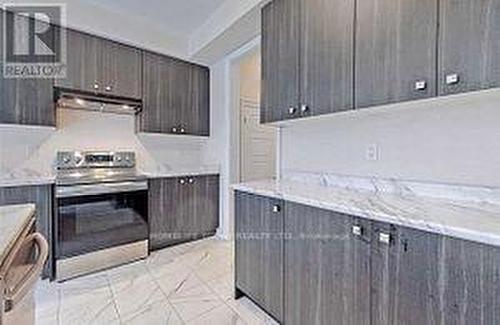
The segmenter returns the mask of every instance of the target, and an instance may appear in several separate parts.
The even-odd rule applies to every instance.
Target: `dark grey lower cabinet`
[[[439,264],[441,296],[442,305],[441,306],[440,322],[444,324],[500,324],[500,248],[489,246],[448,237],[442,237],[440,241],[440,259]]]
[[[157,249],[214,235],[219,225],[219,175],[209,175],[208,176],[182,177],[151,179],[149,183],[149,212],[150,243],[151,249]]]
[[[236,236],[235,251],[236,291],[246,295],[277,320],[282,322],[283,318],[283,212],[282,201],[274,199],[238,192],[236,192],[236,209],[235,228]]]
[[[397,226],[270,198],[236,192],[236,295],[243,294],[251,298],[268,313],[284,324],[371,324],[375,325],[480,324],[500,324],[500,248],[449,237],[405,227]]]
[[[373,231],[371,250],[371,324],[377,325],[418,324],[435,324],[440,323],[441,316],[440,299],[439,252],[439,235],[402,227],[397,227],[381,223],[373,223],[372,227]]]
[[[348,324],[357,325],[370,324],[370,242],[362,235],[358,238],[352,234],[352,227],[357,226],[369,230],[369,222],[363,222],[346,215],[292,203],[286,203],[285,230],[286,235],[284,276],[285,280],[285,311],[284,324]]]
[[[36,230],[45,236],[49,244],[49,256],[42,275],[43,278],[53,278],[53,239],[52,229],[53,213],[53,185],[40,185],[38,186],[3,187],[0,187],[0,205],[25,204],[36,204]]]
[[[484,324],[498,324],[500,320],[500,248],[480,244],[403,227],[397,227],[374,222],[371,261],[371,278],[372,324]],[[390,235],[390,243],[381,241],[381,236]]]

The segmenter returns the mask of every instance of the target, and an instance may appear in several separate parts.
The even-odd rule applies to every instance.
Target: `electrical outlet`
[[[379,147],[377,144],[373,144],[369,146],[368,147],[366,151],[366,159],[369,161],[378,161],[379,159]]]

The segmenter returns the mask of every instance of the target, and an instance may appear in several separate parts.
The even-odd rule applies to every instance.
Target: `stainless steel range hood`
[[[137,100],[126,99],[107,97],[85,93],[80,93],[65,91],[59,91],[57,95],[57,107],[64,109],[72,109],[108,113],[130,115],[134,115],[138,113],[142,110],[142,105],[141,101]]]

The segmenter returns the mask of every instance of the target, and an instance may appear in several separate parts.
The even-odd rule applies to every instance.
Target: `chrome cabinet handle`
[[[273,208],[273,213],[277,213],[281,212],[281,207],[278,205],[274,205]]]
[[[354,225],[352,228],[352,233],[356,236],[361,236],[363,233],[362,227],[357,225]]]
[[[105,90],[108,92],[111,92],[112,90],[112,86],[106,86]]]
[[[427,82],[424,80],[420,80],[415,82],[415,90],[418,91],[422,91],[426,89],[427,87]]]
[[[379,242],[387,245],[391,243],[391,235],[387,233],[379,233]]]
[[[180,129],[180,133],[184,133],[183,134],[187,131],[184,130],[186,129],[181,127]]]
[[[301,113],[304,114],[308,112],[309,112],[309,107],[307,105],[303,104],[301,107]]]
[[[100,87],[98,83],[94,83],[93,88],[96,90],[98,90]]]
[[[172,130],[173,133],[177,133],[178,131],[179,130],[175,127],[173,127]]]
[[[188,182],[190,183],[188,184],[194,184],[194,179],[193,178],[189,178]]]
[[[289,115],[294,115],[296,112],[297,111],[295,107],[290,107],[288,110]]]
[[[179,182],[182,186],[183,185],[186,183],[185,179],[180,179]]]
[[[447,85],[451,85],[458,84],[460,80],[459,75],[455,73],[453,74],[446,75],[446,83]]]

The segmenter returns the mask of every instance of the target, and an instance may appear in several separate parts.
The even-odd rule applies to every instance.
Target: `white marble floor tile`
[[[241,318],[245,323],[258,325],[262,324],[269,325],[279,325],[276,321],[268,315],[250,300],[244,296],[238,300],[234,300],[227,302],[228,306],[236,312]]]
[[[161,301],[166,301],[166,297],[162,292],[160,288],[144,265],[136,263],[137,264],[116,269],[109,273],[109,279],[114,299],[120,318],[128,318],[138,313],[147,307]]]
[[[194,319],[211,310],[224,304],[224,302],[210,290],[205,284],[199,286],[180,290],[169,297],[169,301],[184,321],[187,322]]]
[[[52,282],[43,281],[38,284],[36,294],[37,308],[36,312],[38,325],[94,324],[149,324],[153,325],[160,324],[275,324],[273,320],[248,299],[234,300],[234,246],[232,242],[215,239],[208,239],[153,252],[148,259],[88,276],[70,280],[61,284]]]
[[[213,324],[222,325],[244,325],[245,323],[234,311],[224,304],[186,323],[188,324],[199,325]]]
[[[95,293],[89,293],[81,295],[70,296],[62,299],[59,317],[60,324],[110,324],[119,323],[119,317],[111,293],[105,294],[101,292],[97,292]]]
[[[171,306],[164,300],[139,308],[136,313],[129,315],[121,317],[122,324],[133,325],[159,325],[157,324],[166,325],[179,325],[184,324],[180,318]]]
[[[206,283],[212,290],[215,294],[219,296],[223,301],[230,301],[234,299],[234,294],[235,290],[234,283],[234,273],[229,273],[221,277],[218,277],[207,282]]]
[[[59,284],[61,296],[59,311],[59,320],[60,324],[110,324],[119,323],[119,319],[112,293],[106,273],[101,273],[72,280]]]

